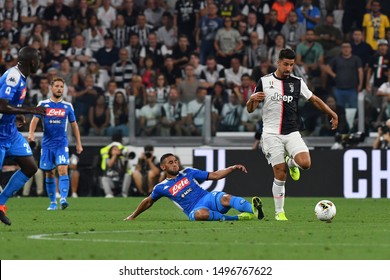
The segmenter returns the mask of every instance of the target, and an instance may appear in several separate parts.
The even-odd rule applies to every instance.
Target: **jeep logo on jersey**
[[[271,97],[271,100],[276,101],[283,101],[289,103],[293,101],[293,96],[283,95],[276,93],[275,92],[274,96]]]
[[[176,196],[177,192],[178,193],[184,188],[190,184],[190,181],[186,178],[184,178],[178,182],[169,189],[169,193],[170,191],[171,195]]]
[[[62,109],[46,108],[46,116],[55,117],[65,117],[65,111],[66,110]]]

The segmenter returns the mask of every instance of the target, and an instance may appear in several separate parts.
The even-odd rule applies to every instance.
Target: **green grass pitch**
[[[85,198],[69,199],[70,206],[67,210],[47,211],[48,198],[13,198],[8,201],[8,215],[12,222],[11,227],[0,224],[0,238],[1,242],[0,259],[5,260],[130,260],[174,260],[178,259],[189,260],[285,260],[289,259],[302,260],[390,260],[390,208],[388,199],[363,199],[323,198],[332,200],[337,208],[337,214],[332,223],[317,221],[314,215],[314,205],[322,198],[286,198],[286,214],[290,221],[278,222],[273,219],[273,198],[263,198],[265,219],[261,220],[226,222],[192,222],[171,202],[167,198],[162,199],[132,222],[122,220],[135,209],[142,198]],[[236,213],[231,209],[230,214]]]

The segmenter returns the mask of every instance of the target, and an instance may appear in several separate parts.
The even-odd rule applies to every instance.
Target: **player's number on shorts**
[[[64,155],[60,155],[59,158],[59,162],[62,163],[66,163],[66,159]]]
[[[24,144],[23,146],[25,147],[27,153],[32,153],[31,149],[29,144],[25,143]]]

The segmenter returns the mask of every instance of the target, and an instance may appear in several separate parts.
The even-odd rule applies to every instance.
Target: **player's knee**
[[[301,168],[305,170],[309,169],[311,166],[311,162],[310,158],[307,158],[302,160],[298,163]]]
[[[228,206],[230,205],[231,195],[227,194],[225,194],[221,197],[220,201],[223,206]]]

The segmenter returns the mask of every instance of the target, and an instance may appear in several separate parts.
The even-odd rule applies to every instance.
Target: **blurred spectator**
[[[163,12],[162,21],[163,25],[156,30],[156,34],[158,39],[158,42],[164,44],[171,51],[176,44],[177,42],[177,33],[173,26],[173,17],[171,13],[167,11]]]
[[[195,36],[197,29],[199,26],[199,5],[198,1],[177,0],[175,5],[174,12],[174,27],[177,31],[178,36],[183,35],[187,37],[192,48],[196,45]]]
[[[315,35],[313,30],[306,30],[305,40],[297,45],[296,53],[296,57],[295,70],[297,75],[303,78],[310,88],[314,90],[314,87],[319,87],[324,85],[320,82],[321,74],[321,68],[324,63],[324,52],[322,47],[319,43],[315,41]]]
[[[384,125],[377,127],[378,135],[374,141],[373,145],[373,149],[388,149],[390,145],[389,146],[390,140],[390,119],[388,119],[385,123]]]
[[[256,32],[258,35],[259,40],[264,41],[264,37],[265,37],[264,33],[264,29],[262,25],[257,21],[257,17],[255,12],[249,12],[248,16],[247,17],[248,28],[247,30],[249,35],[252,32]]]
[[[52,43],[52,45],[51,50],[47,52],[47,54],[45,58],[45,66],[44,71],[45,71],[50,68],[54,68],[58,69],[60,68],[60,64],[63,60],[65,57],[65,53],[62,49],[62,46],[60,42],[58,41],[56,41]]]
[[[128,57],[137,67],[137,69],[142,62],[141,59],[141,51],[143,50],[143,46],[140,44],[139,39],[139,35],[136,33],[131,33],[130,35],[129,44],[126,48],[129,54]]]
[[[346,38],[349,38],[350,33],[353,29],[354,28],[358,28],[362,27],[363,19],[364,15],[366,12],[366,7],[367,1],[365,0],[345,0],[341,2],[343,6],[342,9],[344,11],[342,21],[342,31]]]
[[[60,27],[61,23],[60,22],[62,17],[64,17],[68,20],[72,19],[73,13],[73,12],[71,8],[63,3],[65,1],[63,0],[53,0],[52,4],[46,7],[44,11],[43,19],[46,26],[50,26],[51,28]]]
[[[388,70],[387,75],[387,82],[382,83],[379,87],[376,93],[377,96],[382,98],[383,99],[382,104],[380,115],[382,115],[382,119],[383,118],[387,119],[390,118],[390,73]]]
[[[337,105],[336,100],[332,95],[330,95],[326,97],[325,102],[333,111],[337,113],[339,122],[336,130],[332,130],[331,123],[329,117],[325,115],[321,115],[321,126],[319,132],[319,136],[334,136],[337,134],[335,133],[343,134],[347,134],[350,130],[346,117],[346,114],[345,109],[343,106]]]
[[[61,15],[58,20],[58,24],[54,25],[48,25],[46,26],[50,27],[50,31],[49,46],[54,42],[58,41],[62,44],[62,48],[65,52],[71,46],[73,34],[73,30],[70,26],[70,22],[66,16],[65,15]],[[58,1],[63,1],[61,0],[55,0]],[[46,12],[47,8],[45,11]]]
[[[2,6],[0,12],[0,21],[4,22],[5,20],[9,20],[12,26],[13,27],[17,29],[19,26],[18,27],[20,11],[16,5],[15,4],[13,0],[5,0],[3,1],[2,2]]]
[[[76,29],[76,33],[78,34],[82,33],[83,30],[87,29],[89,24],[89,20],[91,16],[95,15],[94,10],[88,6],[88,0],[79,0],[77,6],[76,4],[73,8],[73,25]],[[89,46],[88,43],[87,46]]]
[[[186,104],[182,103],[180,100],[180,94],[176,88],[170,88],[167,102],[162,105],[161,110],[161,136],[189,136],[189,131],[185,125],[187,121],[187,108]]]
[[[283,23],[279,22],[277,19],[277,15],[278,15],[276,10],[271,10],[269,16],[269,21],[264,26],[265,38],[264,42],[268,47],[269,48],[273,46],[274,45],[275,37],[278,33],[280,33],[283,26]]]
[[[315,40],[321,44],[324,50],[324,56],[326,61],[340,53],[340,45],[343,39],[343,35],[339,29],[334,26],[335,20],[333,15],[331,13],[325,17],[324,23],[317,25],[314,30],[315,36]]]
[[[361,30],[357,29],[352,32],[351,47],[352,45],[352,53],[357,56],[361,59],[364,70],[366,70],[369,59],[373,54],[374,56],[374,51],[370,45],[366,43],[363,39],[363,34]]]
[[[18,29],[12,26],[12,22],[10,18],[9,20],[8,18],[3,21],[2,28],[0,28],[0,37],[6,37],[9,41],[10,46],[18,48],[19,46],[19,33]]]
[[[173,48],[172,53],[173,62],[175,66],[181,69],[185,67],[185,66],[189,61],[191,53],[190,43],[189,42],[188,38],[185,34],[181,34],[178,40],[178,44]]]
[[[241,77],[241,85],[238,85],[234,86],[233,91],[237,96],[241,105],[246,108],[246,104],[250,96],[254,91],[255,89],[256,83],[253,83],[249,74],[248,73],[244,73]]]
[[[266,2],[268,1],[260,0],[254,0],[250,1],[246,1],[249,3],[246,3],[241,11],[242,15],[247,17],[251,11],[257,16],[257,22],[264,26],[265,24],[269,22],[270,14],[270,8],[269,3]]]
[[[90,48],[85,46],[85,40],[83,36],[81,35],[76,35],[74,39],[74,43],[72,47],[69,48],[66,52],[66,56],[70,59],[72,66],[76,68],[80,68],[84,66],[88,63],[92,56],[92,52]]]
[[[245,47],[244,52],[243,62],[243,66],[252,69],[257,65],[259,65],[262,58],[266,58],[268,54],[268,50],[266,45],[263,42],[263,40],[260,40],[258,36],[257,32],[253,31],[250,34],[250,43],[249,45]]]
[[[24,5],[21,7],[20,20],[21,25],[20,32],[20,38],[19,38],[21,47],[22,46],[24,46],[27,39],[27,38],[31,36],[34,25],[38,23],[43,17],[43,12],[44,14],[45,7],[40,4],[38,0],[30,0],[28,1],[28,5]]]
[[[157,183],[160,175],[159,162],[157,158],[154,154],[154,147],[151,145],[144,145],[144,152],[138,157],[138,161],[134,171],[132,175],[135,185],[137,189],[140,194],[146,195],[152,192],[153,188]]]
[[[89,47],[93,53],[94,55],[100,48],[104,47],[104,36],[106,32],[106,30],[99,24],[99,20],[95,14],[93,14],[88,20],[88,24],[87,28],[83,29],[82,33],[81,33],[85,39],[85,45]]]
[[[124,91],[118,90],[115,93],[113,104],[111,108],[109,108],[110,116],[110,127],[107,128],[107,135],[111,136],[116,134],[120,134],[126,137],[129,135],[128,122],[129,116],[129,112],[128,105]]]
[[[11,57],[11,59],[16,61],[17,57],[18,50],[14,47],[11,45],[10,45],[8,37],[4,36],[0,36],[0,57],[3,58],[3,59],[5,63],[5,58],[8,57],[9,61]]]
[[[116,47],[120,49],[128,45],[129,41],[129,39],[130,27],[125,24],[125,20],[123,15],[121,14],[117,14],[114,26],[109,29],[109,31],[113,36],[115,43]]]
[[[146,88],[150,88],[154,86],[157,78],[157,70],[155,66],[155,62],[152,56],[146,56],[144,65],[145,66],[140,69],[140,74],[142,78],[142,81]]]
[[[292,10],[288,15],[286,23],[284,23],[282,28],[281,30],[281,34],[283,34],[286,39],[286,44],[290,46],[291,48],[296,49],[297,45],[303,40],[306,32],[306,28],[304,24],[300,22],[298,22],[298,19],[296,11]]]
[[[225,86],[222,82],[218,81],[214,84],[213,83],[212,92],[211,90],[212,98],[212,104],[217,111],[219,117],[220,113],[221,114],[224,104],[228,102],[229,100],[229,95],[225,88]]]
[[[190,59],[189,64],[191,64],[194,68],[194,73],[197,79],[199,79],[202,71],[205,67],[205,65],[201,64],[200,61],[199,53],[195,52],[192,52],[190,56]]]
[[[156,28],[160,27],[162,24],[162,17],[165,10],[161,5],[161,1],[155,0],[146,0],[147,4],[146,5],[147,7],[144,11],[145,18],[147,23]]]
[[[139,13],[138,9],[135,8],[133,0],[123,0],[123,8],[118,12],[123,15],[125,20],[126,25],[130,27],[136,24],[136,20]]]
[[[363,70],[360,58],[352,54],[352,50],[351,46],[349,42],[344,42],[341,46],[341,54],[333,58],[329,63],[329,64],[323,67],[328,74],[335,79],[335,96],[337,105],[341,106],[345,108],[357,108],[357,100],[358,92],[362,91],[363,79],[364,79]]]
[[[128,50],[125,48],[121,48],[119,51],[119,60],[112,65],[111,71],[111,75],[114,80],[119,88],[124,88],[128,87],[130,82],[133,75],[137,73],[137,67],[134,62],[130,59],[129,58]]]
[[[141,109],[139,114],[140,132],[140,136],[159,136],[160,132],[159,131],[160,125],[159,121],[161,116],[161,106],[156,103],[157,99],[156,92],[152,87],[147,90],[147,103]]]
[[[181,79],[182,75],[181,70],[174,65],[172,56],[169,55],[165,57],[164,61],[164,65],[161,70],[161,72],[166,78],[168,85],[172,86],[174,85],[178,85]]]
[[[112,36],[112,34],[106,34],[104,37],[104,47],[100,48],[94,55],[94,57],[98,62],[101,68],[110,71],[113,64],[114,63],[119,60],[119,50],[115,45],[114,40]]]
[[[321,13],[319,7],[313,5],[312,0],[302,0],[302,5],[296,8],[296,12],[298,17],[298,22],[303,23],[307,30],[308,29],[313,29],[320,23],[321,19]]]
[[[240,37],[240,33],[236,29],[232,28],[232,21],[231,17],[224,17],[224,27],[218,30],[216,36],[214,43],[214,47],[216,51],[217,55],[217,59],[218,63],[223,65],[225,67],[230,67],[230,61],[233,56],[243,48],[243,43]]]
[[[165,77],[163,74],[158,74],[157,76],[156,83],[154,87],[157,97],[157,103],[161,105],[168,101],[168,95],[170,91],[171,87],[167,84]]]
[[[229,102],[225,103],[219,116],[219,122],[218,131],[237,131],[239,130],[239,126],[241,123],[241,117],[243,109],[243,108],[240,103],[240,101],[235,91],[234,91],[230,93],[229,98]]]
[[[143,85],[141,76],[137,75],[133,75],[131,79],[131,83],[129,85],[126,89],[127,96],[134,96],[135,98],[135,105],[136,111],[141,109],[146,103],[146,99],[147,101],[145,86]]]
[[[371,101],[374,107],[379,111],[383,104],[383,98],[380,96],[376,96],[376,91],[380,85],[387,81],[387,75],[390,70],[390,56],[389,51],[388,40],[382,39],[378,41],[378,49],[376,53],[369,58],[367,70],[366,75],[366,89],[369,94],[368,97]]]
[[[148,36],[151,31],[152,33],[153,28],[152,26],[146,23],[145,15],[143,14],[139,14],[137,17],[137,23],[134,25],[130,27],[131,32],[134,33],[138,34],[139,42],[142,46],[145,46],[147,44],[148,40]]]
[[[70,180],[71,196],[73,198],[77,198],[78,196],[78,192],[80,177],[80,173],[78,169],[78,165],[79,159],[77,155],[72,153],[69,159],[69,176]]]
[[[103,5],[98,8],[97,9],[96,14],[98,18],[101,22],[102,27],[103,27],[107,30],[113,27],[116,17],[117,11],[111,4],[111,0],[103,0]]]
[[[275,68],[277,67],[277,63],[280,51],[285,48],[289,48],[291,47],[286,44],[286,40],[283,34],[280,33],[275,36],[275,41],[273,46],[268,49],[268,58],[270,62]]]
[[[45,27],[42,23],[38,22],[33,27],[30,35],[27,41],[27,45],[28,43],[29,45],[35,40],[39,41],[40,47],[41,49],[45,49],[49,47],[49,41],[50,35],[48,31],[47,31]]]
[[[237,2],[232,0],[221,0],[219,6],[218,5],[219,14],[222,19],[226,19],[224,18],[229,17],[233,20],[232,26],[237,27],[239,22],[241,19],[241,13],[240,8]]]
[[[200,21],[199,29],[197,31],[196,37],[197,45],[200,51],[200,64],[206,64],[206,58],[210,55],[215,56],[214,41],[218,30],[223,27],[223,21],[218,15],[218,9],[216,4],[213,3],[207,6],[207,15],[203,16]]]
[[[379,0],[372,0],[371,3],[371,12],[364,14],[362,27],[363,26],[364,30],[363,31],[366,42],[371,45],[374,50],[377,50],[378,46],[378,40],[385,38],[385,30],[390,27],[390,23],[387,15],[381,13],[381,4]]]
[[[225,68],[226,84],[228,88],[232,89],[236,86],[241,86],[241,78],[244,74],[248,74],[248,78],[252,71],[252,70],[246,67],[242,66],[239,58],[235,57],[234,56],[231,60],[230,64],[231,68]]]
[[[251,77],[252,82],[257,83],[258,80],[263,76],[273,72],[276,71],[276,67],[272,64],[268,58],[262,58],[259,63],[259,64],[254,67],[253,66]]]
[[[225,69],[221,64],[217,64],[216,58],[212,56],[208,56],[206,62],[206,67],[201,71],[200,80],[205,87],[210,91],[213,87],[215,83],[219,81],[220,82],[224,83],[225,81]]]
[[[89,123],[89,131],[88,135],[91,136],[106,136],[107,134],[107,128],[109,127],[110,123],[110,112],[107,105],[105,101],[105,97],[103,93],[99,93],[96,98],[96,102],[95,105],[91,106],[89,109],[89,113],[88,117]]]
[[[37,106],[37,104],[41,101],[49,98],[51,94],[51,91],[50,91],[48,78],[45,76],[41,76],[39,82],[39,88],[37,89],[32,89],[29,94],[30,94],[31,104],[33,106]]]
[[[256,132],[259,126],[262,119],[262,103],[260,103],[256,109],[253,112],[249,113],[244,107],[244,109],[241,116],[241,123],[239,127],[239,131],[252,132]]]
[[[140,55],[140,59],[141,57],[139,64],[140,67],[144,67],[144,60],[147,56],[151,57],[154,63],[155,68],[158,69],[163,66],[164,56],[168,55],[168,50],[165,45],[162,45],[162,44],[158,42],[157,37],[155,33],[151,32],[148,36],[148,42],[142,49]]]
[[[64,96],[70,96],[74,95],[74,91],[77,86],[78,86],[79,82],[79,76],[76,70],[72,67],[71,68],[71,63],[68,57],[64,57],[60,63],[60,67],[58,71],[58,76],[64,79],[65,80],[64,91]]]
[[[178,89],[180,92],[181,96],[181,100],[183,103],[187,103],[192,100],[195,99],[197,88],[202,85],[201,81],[197,79],[194,73],[194,68],[191,64],[187,64],[185,67],[185,78],[179,82]]]
[[[207,94],[207,89],[204,87],[198,87],[196,91],[196,98],[188,103],[188,113],[187,122],[190,132],[192,136],[200,136],[204,135],[204,125],[206,121],[205,118],[205,98]],[[212,104],[211,113],[211,126],[212,134],[215,135],[217,126],[217,120],[218,116],[217,111]]]
[[[294,4],[288,0],[275,0],[275,1],[272,5],[272,9],[277,11],[277,16],[278,16],[277,20],[283,24],[286,22],[288,14],[290,13],[290,11],[294,10]]]
[[[104,94],[105,94],[106,103],[108,104],[108,108],[111,109],[112,109],[114,101],[115,94],[118,88],[117,87],[117,83],[114,81],[116,80],[110,80],[107,85],[107,89]],[[127,96],[126,99],[127,101]]]
[[[81,78],[84,79],[87,75],[91,75],[93,79],[94,83],[94,87],[98,87],[99,88],[103,91],[105,90],[110,79],[110,77],[107,70],[101,68],[96,59],[92,58],[88,61],[88,62],[87,66],[81,69],[80,69],[79,73]]]
[[[250,43],[248,28],[248,24],[247,21],[243,20],[240,20],[238,24],[237,31],[239,32],[240,36],[240,40],[241,40],[243,44],[243,48],[240,51],[235,54],[238,55],[242,56],[243,50],[244,47],[248,46]]]

